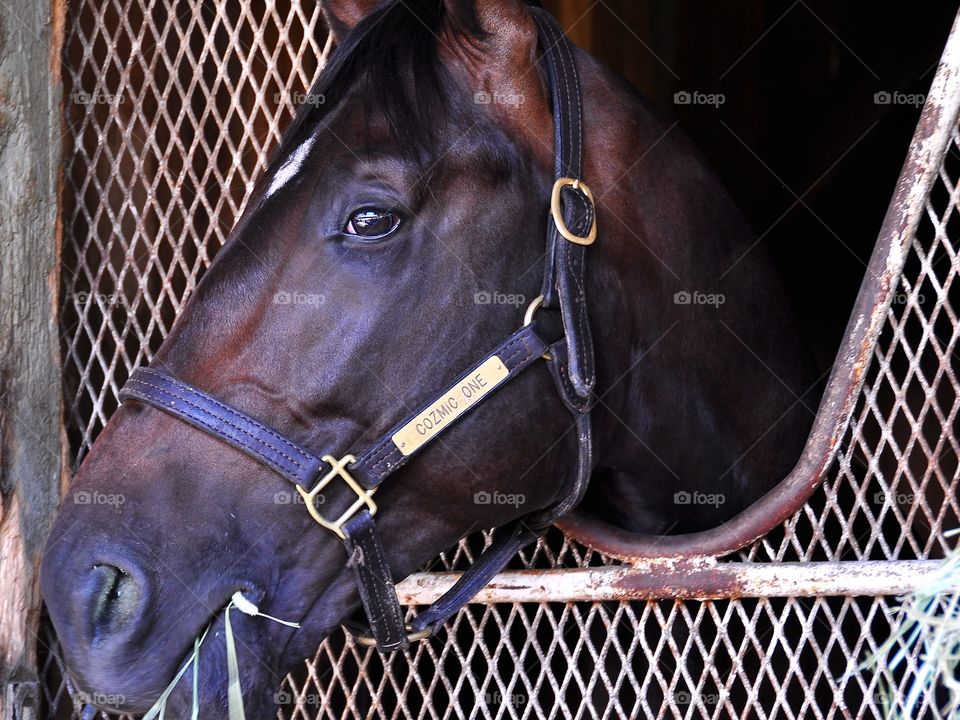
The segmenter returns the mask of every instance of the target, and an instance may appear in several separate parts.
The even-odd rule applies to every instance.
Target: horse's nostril
[[[135,578],[120,568],[112,565],[100,564],[93,566],[94,586],[91,612],[95,639],[117,630],[135,618],[142,598],[142,590]]]

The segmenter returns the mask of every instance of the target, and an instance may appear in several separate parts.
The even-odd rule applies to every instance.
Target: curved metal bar
[[[960,112],[960,14],[952,28],[885,218],[824,394],[803,453],[791,473],[756,503],[723,525],[703,532],[671,536],[653,536],[630,533],[576,511],[556,524],[576,540],[611,557],[629,561],[658,557],[718,556],[732,553],[767,534],[798,511],[821,483],[836,454],[859,395],[913,239]]]

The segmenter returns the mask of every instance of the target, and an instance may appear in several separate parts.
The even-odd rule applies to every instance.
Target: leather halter
[[[360,640],[388,653],[429,635],[466,604],[524,547],[535,540],[553,521],[573,508],[581,500],[593,465],[590,414],[595,368],[584,281],[585,250],[596,236],[596,218],[592,195],[581,179],[582,159],[582,115],[579,77],[570,43],[552,15],[532,7],[551,95],[555,134],[555,177],[542,294],[531,305],[524,325],[460,377],[457,388],[489,362],[497,368],[496,385],[407,455],[395,435],[434,403],[434,397],[363,451],[337,459],[329,455],[318,456],[263,423],[167,373],[147,367],[135,370],[120,393],[120,399],[141,401],[178,418],[240,450],[293,483],[306,501],[307,509],[317,522],[340,538],[346,549],[372,635],[361,635]],[[574,417],[579,456],[563,500],[496,529],[492,543],[446,594],[406,626],[374,519],[378,507],[372,497],[378,487],[450,427],[474,410],[488,394],[498,391],[543,356],[562,400]],[[338,519],[324,518],[313,501],[319,492],[337,480],[346,484],[357,498]],[[565,337],[549,345],[539,335],[533,312],[540,307],[560,310]]]

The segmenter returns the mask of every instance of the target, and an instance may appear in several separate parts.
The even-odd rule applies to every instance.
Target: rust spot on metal
[[[719,566],[707,567],[699,563],[688,563],[682,561],[673,563],[653,563],[643,566],[643,572],[634,571],[624,575],[612,585],[623,593],[619,600],[656,599],[664,598],[687,599],[701,599],[721,596],[727,598],[739,598],[743,596],[743,587],[735,575]]]
[[[50,84],[58,87],[61,83],[61,76],[63,65],[62,55],[63,41],[65,34],[66,0],[51,0],[50,37],[49,62],[50,70]]]

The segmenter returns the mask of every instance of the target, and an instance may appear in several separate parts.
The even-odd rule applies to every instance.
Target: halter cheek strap
[[[274,470],[298,487],[306,496],[317,493],[338,476],[352,481],[358,494],[360,486],[371,495],[386,478],[401,468],[452,425],[435,423],[436,433],[421,445],[405,454],[393,438],[435,404],[435,399],[424,404],[388,431],[357,457],[349,456],[349,472],[330,456],[318,457],[292,440],[237,409],[170,375],[151,368],[135,369],[120,394],[121,400],[139,400],[164,411],[226,442]],[[547,351],[547,346],[537,333],[537,324],[531,323],[518,330],[486,356],[484,361],[460,376],[451,389],[462,387],[465,381],[476,376],[477,367],[498,365],[497,384],[489,388],[472,403],[460,409],[455,421],[471,412],[487,398],[492,390],[498,390],[532,364]],[[336,533],[339,525],[332,521],[330,529]]]
[[[563,368],[569,379],[558,390],[568,403],[586,412],[595,382],[595,366],[584,279],[586,250],[596,239],[596,217],[592,193],[582,181],[583,129],[581,86],[571,44],[555,19],[545,11],[532,8],[543,52],[543,61],[551,94],[554,129],[555,182],[551,198],[551,222],[547,224],[546,263],[542,288],[543,308],[560,308],[565,332],[568,361]]]
[[[445,621],[469,602],[523,547],[536,540],[548,526],[580,501],[593,468],[590,411],[595,372],[584,279],[585,250],[596,238],[596,219],[592,195],[580,178],[582,158],[582,124],[580,84],[569,41],[550,14],[531,7],[537,26],[552,99],[555,133],[556,174],[547,239],[547,256],[542,295],[532,303],[523,326],[461,376],[448,390],[417,409],[357,456],[318,456],[272,428],[195,387],[157,369],[135,369],[119,396],[122,401],[135,400],[155,407],[233,446],[293,483],[316,522],[342,539],[354,574],[370,631],[355,622],[347,624],[362,634],[357,639],[384,652],[399,649],[436,631]],[[378,510],[374,495],[380,484],[481,404],[540,358],[545,358],[557,390],[574,419],[579,456],[567,490],[559,502],[495,530],[492,544],[437,602],[406,625],[374,518]],[[539,335],[532,314],[539,307],[560,309],[565,337],[549,346]],[[335,503],[325,503],[330,487],[345,485],[352,493],[333,518],[324,511]]]
[[[304,500],[309,514],[343,541],[376,647],[385,652],[405,647],[410,640],[425,637],[477,593],[517,550],[538,537],[524,523],[514,522],[508,532],[500,531],[493,546],[479,558],[472,572],[462,578],[440,601],[409,628],[405,626],[390,569],[373,519],[378,509],[373,496],[381,483],[482,403],[485,398],[506,385],[545,354],[549,348],[537,333],[535,322],[520,329],[490,353],[482,363],[461,376],[439,399],[449,399],[458,389],[475,386],[479,367],[493,368],[496,383],[469,405],[460,404],[460,413],[441,426],[419,446],[405,453],[404,428],[416,427],[421,418],[429,418],[437,400],[425,404],[386,433],[357,458],[349,454],[339,460],[327,454],[320,458],[274,429],[174,376],[149,368],[136,368],[120,393],[121,401],[135,400],[148,404],[224,441],[292,482]],[[331,487],[343,483],[355,496],[334,518],[323,514],[329,497],[337,498],[342,492]]]

